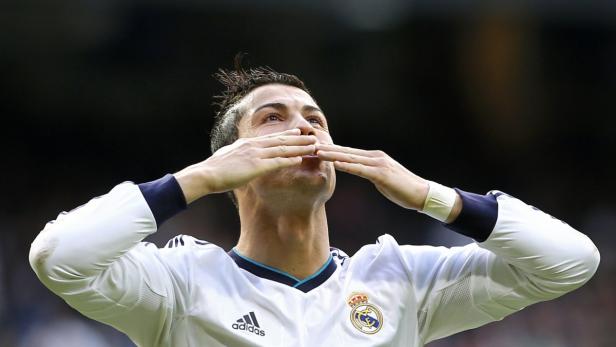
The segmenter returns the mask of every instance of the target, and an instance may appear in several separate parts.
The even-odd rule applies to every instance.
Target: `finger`
[[[368,157],[355,154],[346,153],[329,151],[319,150],[317,153],[319,159],[326,161],[336,161],[352,163],[357,163],[369,166],[378,166],[379,163],[376,158]]]
[[[265,139],[275,138],[281,136],[297,136],[301,135],[301,130],[298,128],[292,128],[294,129],[289,129],[284,131],[272,133],[270,134],[258,136],[244,138],[245,140],[252,141],[259,141]]]
[[[260,137],[266,138],[279,136],[284,135],[299,135],[301,134],[301,130],[298,128],[292,128],[294,129],[290,129],[283,131],[274,133],[262,136]]]
[[[312,145],[294,146],[290,146],[284,145],[260,149],[261,153],[261,158],[287,157],[301,156],[314,154],[316,149],[315,145],[311,144]]]
[[[344,172],[351,174],[373,181],[377,177],[378,173],[378,169],[374,167],[370,166],[366,166],[361,164],[344,162],[334,161],[334,165],[335,169]]]
[[[296,156],[294,157],[279,157],[263,159],[262,162],[266,171],[272,171],[278,169],[300,165],[302,162],[302,156]]]
[[[333,151],[352,154],[359,155],[367,157],[373,157],[377,156],[377,151],[371,151],[342,146],[337,145],[333,144],[318,144],[317,150]]]
[[[317,143],[317,138],[312,135],[277,135],[279,136],[261,138],[255,141],[260,147],[270,147],[286,145],[287,146],[294,146],[313,145]]]

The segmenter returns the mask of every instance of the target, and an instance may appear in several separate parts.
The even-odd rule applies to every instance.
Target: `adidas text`
[[[259,336],[265,336],[265,331],[261,329],[256,317],[255,313],[251,311],[249,314],[245,315],[232,324],[232,328],[236,330],[246,331],[255,334]]]
[[[233,329],[246,331],[251,332],[257,334],[255,335],[265,336],[265,332],[262,330],[251,325],[246,326],[246,323],[234,323],[232,326]]]

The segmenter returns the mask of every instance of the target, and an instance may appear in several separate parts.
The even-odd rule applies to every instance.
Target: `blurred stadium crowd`
[[[374,1],[333,0],[321,2],[246,1],[76,1],[8,0],[0,6],[0,91],[3,196],[0,203],[0,347],[133,346],[122,334],[78,315],[39,283],[26,260],[30,243],[47,221],[128,179],[144,183],[209,156],[208,130],[212,123],[211,96],[219,91],[211,75],[219,67],[229,67],[236,51],[249,52],[248,61],[302,76],[328,117],[335,143],[368,149],[381,149],[420,176],[477,193],[499,188],[564,220],[591,237],[601,251],[602,261],[597,275],[582,289],[556,300],[531,307],[502,321],[429,344],[433,347],[615,347],[614,318],[616,311],[616,210],[613,160],[616,156],[616,4],[608,2],[504,2],[491,6],[455,1]],[[393,234],[400,243],[455,246],[469,242],[422,215],[397,208],[361,179],[339,174],[337,191],[328,206],[331,244],[351,254],[383,233]],[[238,235],[239,225],[233,206],[223,195],[204,198],[164,226],[150,240],[161,246],[175,234],[187,234],[231,248]]]

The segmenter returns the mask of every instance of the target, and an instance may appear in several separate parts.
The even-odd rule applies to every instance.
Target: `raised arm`
[[[40,280],[52,291],[61,297],[70,305],[88,317],[107,323],[124,332],[140,345],[157,345],[157,339],[170,328],[175,293],[165,264],[161,261],[158,249],[154,246],[141,243],[142,239],[157,230],[157,222],[162,222],[164,215],[150,208],[139,186],[128,182],[116,186],[106,195],[93,199],[87,203],[67,213],[61,213],[56,220],[49,222],[33,242],[30,251],[30,263]],[[147,190],[152,185],[167,185],[176,184],[171,175],[163,179],[141,187]],[[180,208],[185,205],[181,196],[176,200]],[[159,220],[155,219],[155,214],[159,214]]]
[[[333,162],[337,169],[366,178],[372,182],[380,192],[398,205],[425,213],[443,222],[451,229],[475,239],[479,243],[454,248],[419,246],[401,246],[401,253],[418,305],[418,321],[422,339],[426,342],[500,319],[533,303],[555,298],[579,287],[591,278],[599,265],[599,252],[590,239],[567,224],[506,194],[495,191],[484,196],[453,189],[420,178],[381,151],[369,151],[333,145],[318,145],[319,158]]]
[[[314,136],[302,136],[297,128],[289,131],[239,141],[222,148],[205,161],[189,167],[175,175],[168,175],[156,181],[138,185],[128,182],[118,185],[107,194],[97,198],[67,213],[61,213],[56,220],[49,222],[32,243],[29,257],[31,265],[39,278],[48,288],[86,316],[109,324],[124,332],[141,346],[157,346],[166,335],[174,315],[182,312],[180,296],[182,295],[181,270],[170,265],[170,261],[152,244],[141,242],[144,238],[155,232],[164,221],[186,207],[187,203],[207,194],[226,191],[239,186],[260,175],[283,167],[300,164],[302,155],[314,153]]]
[[[456,190],[463,202],[463,207],[457,219],[446,227],[476,239],[477,243],[462,247],[447,248],[403,246],[403,254],[417,297],[422,298],[420,307],[421,335],[425,342],[444,337],[460,331],[477,327],[489,322],[501,319],[533,303],[553,299],[580,287],[592,277],[599,265],[599,252],[590,239],[567,224],[515,198],[497,191],[482,195]]]

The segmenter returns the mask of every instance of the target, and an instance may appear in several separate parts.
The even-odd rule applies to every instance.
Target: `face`
[[[297,128],[301,129],[302,135],[312,135],[316,137],[319,143],[332,144],[332,139],[329,134],[327,120],[324,114],[310,95],[299,88],[278,84],[272,84],[258,87],[241,100],[237,107],[241,108],[243,116],[239,123],[239,137],[255,137]],[[262,176],[249,183],[245,189],[240,189],[238,199],[243,193],[250,192],[264,198],[283,202],[288,200],[298,203],[302,198],[323,203],[330,198],[335,187],[335,173],[332,163],[324,162],[315,157],[304,157],[301,165],[276,171],[270,174]]]

